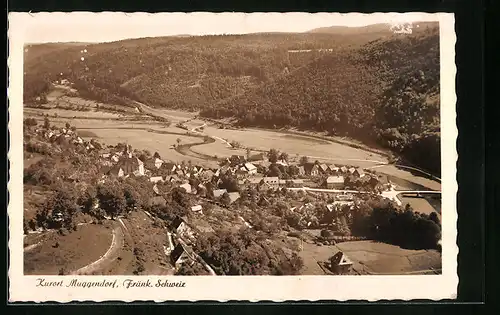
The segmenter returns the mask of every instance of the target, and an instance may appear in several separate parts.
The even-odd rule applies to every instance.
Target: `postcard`
[[[168,13],[77,12],[71,13],[9,13],[9,186],[9,301],[45,302],[99,301],[313,301],[455,299],[459,280],[457,275],[456,144],[455,44],[454,15],[447,13],[209,13]]]

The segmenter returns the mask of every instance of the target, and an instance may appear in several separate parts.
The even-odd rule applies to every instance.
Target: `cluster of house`
[[[332,221],[327,224],[333,227],[347,226],[347,220],[353,216],[350,212],[346,213],[343,211],[347,205],[351,211],[355,203],[352,196],[344,195],[340,196],[336,196],[334,201],[325,205],[324,213],[333,213]],[[299,224],[305,228],[316,228],[320,227],[320,221],[322,219],[317,217],[318,213],[316,204],[311,203],[307,203],[303,204],[297,204],[290,208],[290,212],[295,213],[299,219]]]
[[[167,245],[164,249],[166,255],[170,257],[170,263],[177,269],[183,264],[187,264],[191,265],[195,263],[200,263],[210,275],[216,275],[212,268],[193,250],[192,245],[196,241],[197,232],[195,228],[188,224],[185,218],[178,217],[172,222],[171,227],[172,232],[167,232]]]
[[[363,186],[368,187],[372,189],[376,189],[378,188],[382,190],[388,189],[390,186],[390,182],[386,176],[378,176],[373,174],[365,173],[364,169],[358,168],[349,168],[341,167],[338,172],[332,174],[328,176],[325,180],[322,185],[324,188],[331,189],[343,189],[347,187],[356,187]]]
[[[36,134],[41,136],[53,143],[57,144],[63,147],[66,147],[70,145],[81,146],[88,152],[92,151],[92,150],[101,148],[100,144],[93,140],[87,141],[78,136],[75,131],[74,131],[69,128],[54,128],[48,129],[42,128],[38,128],[34,130]]]
[[[230,176],[236,178],[240,187],[254,187],[260,192],[279,189],[281,187],[303,187],[308,178],[316,176],[327,176],[322,186],[332,189],[342,189],[354,180],[366,183],[373,187],[378,187],[382,180],[376,176],[367,174],[360,168],[348,168],[344,166],[338,167],[332,164],[306,163],[302,165],[290,165],[285,161],[281,160],[274,163],[263,161],[256,163],[249,162],[245,157],[235,155],[229,158],[216,169],[207,169],[201,166],[183,163],[179,164],[162,160],[157,154],[146,161],[142,161],[133,154],[130,146],[126,145],[124,149],[117,148],[114,152],[106,152],[101,155],[101,163],[104,167],[104,175],[112,175],[120,177],[135,176],[147,176],[154,185],[153,189],[157,195],[161,195],[157,184],[167,182],[176,184],[190,194],[205,196],[207,191],[206,183],[211,183],[213,188],[213,199],[218,200],[223,200],[226,206],[239,199],[241,195],[237,192],[231,192],[224,189],[220,189],[223,176]],[[304,178],[281,179],[277,176],[269,176],[267,171],[274,165]],[[202,213],[201,206],[197,205],[192,207],[192,211]]]

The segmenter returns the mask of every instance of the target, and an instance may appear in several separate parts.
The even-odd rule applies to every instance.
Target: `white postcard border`
[[[189,276],[162,277],[158,276],[23,276],[23,229],[22,225],[23,207],[23,152],[22,148],[23,108],[22,103],[23,69],[23,51],[26,29],[47,18],[47,14],[9,13],[9,86],[8,90],[10,146],[8,154],[10,166],[8,217],[9,215],[9,301],[43,302],[48,301],[66,302],[75,301],[156,301],[226,301],[230,300],[257,301],[277,301],[362,300],[397,300],[426,299],[435,300],[456,298],[458,282],[457,261],[458,257],[456,195],[458,188],[456,180],[456,165],[457,157],[456,142],[458,131],[456,126],[455,59],[455,35],[453,14],[445,13],[430,14],[426,13],[391,14],[403,19],[411,14],[412,20],[435,18],[440,24],[441,109],[442,215],[442,275],[392,276],[230,276],[223,277]],[[158,279],[185,283],[185,287],[167,288],[125,288],[121,285],[116,288],[80,288],[36,287],[37,278],[44,278],[48,281],[58,281],[62,279],[67,283],[72,279],[87,281],[110,280],[122,284],[125,279],[150,280],[154,285]],[[72,22],[84,19],[89,24],[99,13],[55,13],[69,16]],[[152,14],[135,13],[127,14],[128,20],[149,18]],[[350,13],[332,16],[347,16],[351,19],[362,18],[367,14]],[[107,12],[108,19],[125,14]],[[199,20],[204,15],[214,13],[200,13]],[[305,15],[310,13],[281,13]],[[374,15],[388,15],[385,13],[375,13]]]

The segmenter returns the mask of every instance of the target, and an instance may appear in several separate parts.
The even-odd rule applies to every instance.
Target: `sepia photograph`
[[[443,276],[444,220],[449,220],[448,257],[456,267],[454,166],[456,151],[442,152],[446,138],[454,151],[454,117],[444,117],[444,105],[454,115],[454,103],[443,103],[443,32],[439,14],[284,14],[197,13],[165,16],[154,20],[153,15],[138,16],[134,25],[135,14],[114,19],[97,14],[94,25],[66,14],[40,13],[34,26],[24,27],[18,40],[22,73],[18,103],[9,106],[19,108],[19,125],[17,160],[10,158],[23,171],[16,183],[21,201],[9,215],[22,230],[22,259],[18,262],[21,276],[35,276],[37,286],[44,286],[52,276],[68,276],[66,286],[86,287],[85,276],[127,276],[130,281],[117,280],[126,287],[148,285],[132,279],[137,276],[165,276],[174,287],[177,279],[196,279],[200,276],[307,276],[321,276],[333,279],[375,278],[381,281],[392,276]],[[450,203],[443,203],[441,178],[445,167],[452,167],[448,195]],[[452,126],[447,138],[441,137],[445,120]],[[453,38],[449,63],[454,66]],[[443,163],[445,153],[452,157]],[[455,94],[453,81],[449,93]]]

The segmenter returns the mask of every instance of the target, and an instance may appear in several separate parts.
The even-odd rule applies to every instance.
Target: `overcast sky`
[[[259,32],[304,32],[315,28],[333,26],[349,26],[354,27],[380,23],[424,21],[435,21],[439,18],[436,14],[416,13],[395,14],[391,13],[368,14],[308,13],[253,13],[249,14],[239,13],[165,13],[158,14],[138,13],[90,13],[81,12],[77,13],[38,13],[30,15],[26,13],[19,13],[9,16],[10,28],[15,29],[17,36],[23,36],[25,43],[70,42],[107,42],[131,38],[152,37],[186,34],[193,35],[220,34],[239,34]]]

